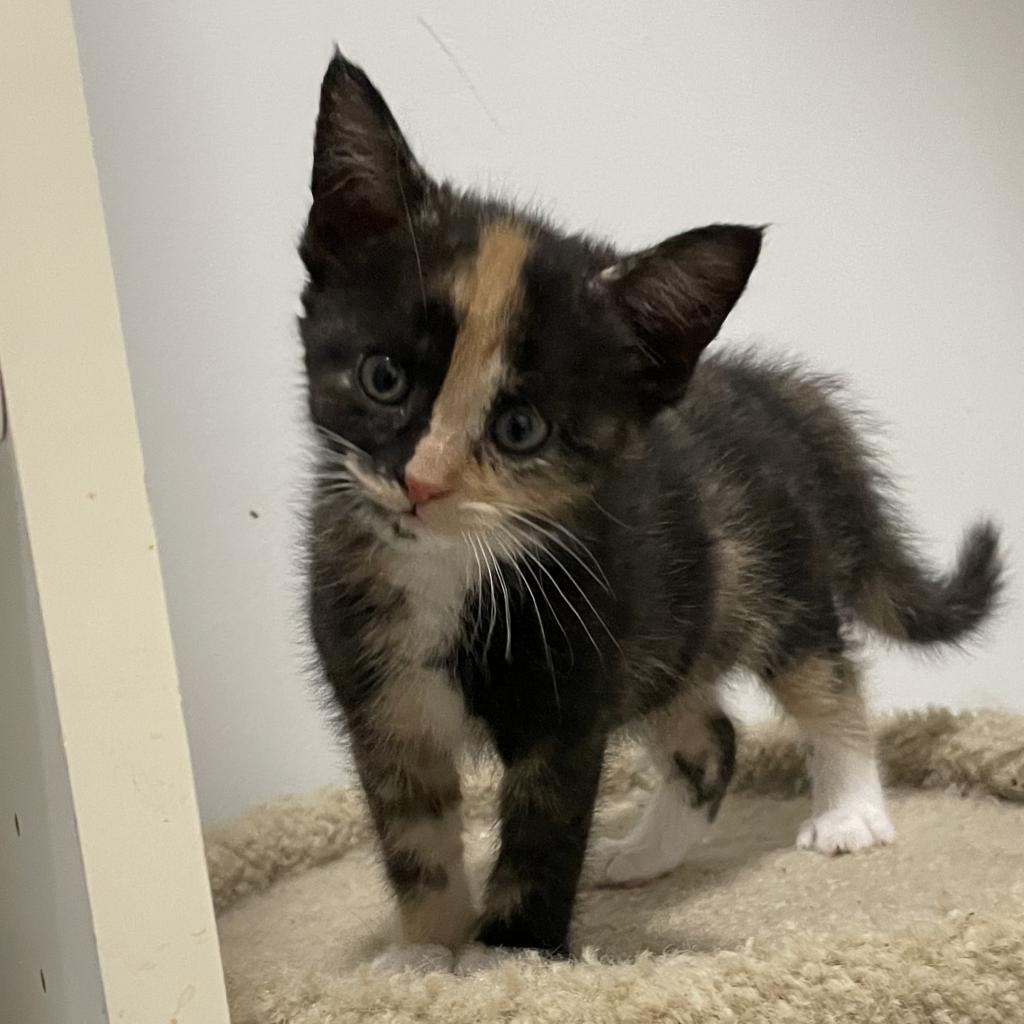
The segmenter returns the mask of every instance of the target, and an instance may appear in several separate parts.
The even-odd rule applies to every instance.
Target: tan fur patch
[[[502,785],[503,790],[501,801],[503,808],[509,813],[528,811],[549,812],[558,808],[560,797],[560,780],[552,773],[546,751],[542,749],[530,754],[517,763],[515,767],[507,770]]]
[[[856,603],[857,611],[865,621],[891,638],[900,639],[906,638],[906,625],[894,601],[886,581],[881,574],[875,574],[864,582]]]
[[[464,471],[463,490],[472,496],[474,501],[492,504],[500,511],[504,508],[560,519],[581,497],[584,492],[582,488],[575,487],[564,477],[554,472],[526,475],[500,471],[489,464],[470,463]]]
[[[402,941],[406,943],[435,943],[454,949],[466,941],[476,917],[467,878],[460,859],[457,865],[450,866],[447,886],[440,890],[421,894],[416,899],[402,903],[400,909]]]
[[[826,735],[847,745],[870,747],[873,743],[865,705],[856,669],[847,662],[837,663],[824,657],[810,657],[795,668],[782,674],[771,682],[770,687],[784,709],[814,735]]]
[[[388,822],[386,826],[387,841],[390,848],[416,854],[419,860],[425,864],[449,865],[453,860],[461,859],[463,849],[462,838],[462,818],[460,809],[453,808],[446,811],[438,818],[426,815],[411,819],[401,819]]]
[[[439,818],[424,816],[411,820],[395,820],[388,823],[386,830],[386,842],[391,849],[411,854],[423,865],[444,868],[447,878],[445,885],[437,890],[412,890],[399,902],[403,941],[411,943],[429,942],[454,947],[465,941],[475,916],[463,860],[462,817],[460,809],[450,809]]]
[[[407,475],[442,486],[451,486],[468,459],[470,443],[481,434],[486,417],[505,370],[505,354],[509,332],[522,303],[522,268],[530,248],[530,240],[513,222],[501,221],[483,228],[475,260],[455,274],[451,289],[452,301],[462,320],[446,378],[434,404],[429,431],[420,441],[406,469]]]
[[[679,753],[698,763],[708,751],[709,736],[707,722],[709,717],[722,713],[717,691],[709,688],[686,690],[663,709],[650,716],[650,739],[654,749],[670,756]]]
[[[373,706],[373,714],[378,730],[398,742],[410,743],[427,737],[442,750],[456,750],[460,744],[464,720],[464,705],[461,695],[455,690],[447,676],[439,671],[423,668],[405,668],[394,680],[380,689]]]

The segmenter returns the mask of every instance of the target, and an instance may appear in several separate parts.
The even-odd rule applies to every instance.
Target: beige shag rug
[[[574,925],[580,960],[552,965],[524,957],[473,976],[377,974],[366,962],[389,938],[388,904],[359,794],[344,788],[274,803],[208,835],[208,856],[234,1024],[304,1024],[540,1022],[677,1022],[681,1024],[911,1024],[1024,1024],[1024,717],[994,712],[961,714],[935,711],[887,718],[878,726],[899,838],[896,846],[833,859],[792,848],[797,824],[808,813],[801,749],[792,736],[774,729],[743,736],[737,782],[711,838],[675,874],[636,890],[584,890]],[[650,780],[628,747],[610,760],[598,830],[624,830]],[[487,866],[492,777],[477,769],[467,781],[467,844],[478,879]]]

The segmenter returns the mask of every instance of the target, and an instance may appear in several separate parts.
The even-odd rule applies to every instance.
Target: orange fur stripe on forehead
[[[483,227],[474,261],[455,273],[451,288],[451,300],[461,320],[448,371],[433,408],[429,431],[419,442],[405,473],[418,479],[448,486],[467,459],[471,442],[481,434],[490,407],[506,369],[508,336],[523,302],[522,268],[530,248],[530,239],[513,222],[501,221]]]

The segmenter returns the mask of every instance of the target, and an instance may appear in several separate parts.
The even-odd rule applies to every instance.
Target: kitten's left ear
[[[311,189],[314,201],[309,220],[312,226],[328,230],[343,246],[361,243],[399,225],[422,200],[429,183],[387,105],[364,71],[336,51],[322,81],[320,105],[316,128]]]
[[[643,369],[643,385],[647,398],[656,405],[679,399],[703,349],[713,340],[744,289],[760,252],[763,228],[718,223],[679,234],[646,251],[625,258],[604,270],[594,283],[607,291],[638,337],[651,363]]]

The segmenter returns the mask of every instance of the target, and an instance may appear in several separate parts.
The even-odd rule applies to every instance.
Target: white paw
[[[804,849],[812,849],[827,855],[846,853],[873,846],[891,844],[895,838],[895,830],[884,808],[865,804],[830,810],[808,820],[800,827],[797,838],[797,847]]]
[[[681,846],[671,851],[664,847],[639,845],[627,837],[626,839],[595,839],[588,857],[588,873],[592,886],[624,886],[639,885],[664,875],[678,867],[684,859],[685,848]]]
[[[522,956],[523,954],[512,950],[496,947],[490,947],[480,943],[474,942],[466,945],[458,953],[455,958],[454,970],[457,975],[466,976],[488,970]]]
[[[436,972],[451,972],[454,965],[454,955],[449,948],[436,944],[395,944],[388,947],[372,961],[373,969],[387,973],[399,973],[405,971],[410,971],[421,974]]]

